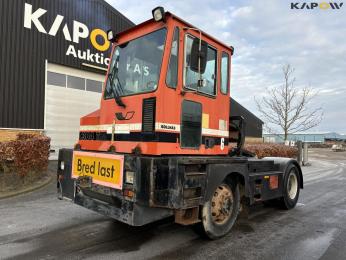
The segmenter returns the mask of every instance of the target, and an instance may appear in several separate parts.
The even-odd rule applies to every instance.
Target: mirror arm
[[[203,78],[202,80],[201,67],[201,53],[202,37],[202,33],[200,29],[199,31],[200,35],[199,40],[199,51],[198,66],[198,70],[200,83],[202,83],[202,82]],[[199,85],[198,87],[200,87]]]
[[[183,27],[184,30],[190,30],[188,29],[198,31],[200,36],[199,39],[199,49],[198,66],[198,70],[199,78],[197,86],[197,88],[199,88],[201,87],[200,84],[204,85],[203,84],[203,80],[201,72],[201,55],[202,39],[202,31],[200,29],[192,27]]]

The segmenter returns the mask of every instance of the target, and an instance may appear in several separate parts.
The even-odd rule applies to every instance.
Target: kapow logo
[[[343,3],[342,2],[338,3],[334,2],[319,2],[321,3],[313,2],[309,3],[303,2],[304,3],[294,2],[296,3],[291,3],[291,9],[307,9],[311,10],[316,9],[320,9],[324,10],[331,9],[340,9],[343,5]]]

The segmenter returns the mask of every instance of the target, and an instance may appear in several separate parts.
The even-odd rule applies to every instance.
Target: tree
[[[255,99],[257,107],[264,120],[269,131],[273,131],[271,126],[274,125],[279,127],[284,133],[284,139],[287,140],[288,134],[305,131],[318,125],[321,121],[323,116],[323,112],[321,107],[313,108],[312,103],[313,99],[318,93],[309,86],[299,90],[294,84],[296,79],[293,76],[294,70],[289,63],[283,66],[284,84],[276,88],[268,89],[268,95],[263,97],[260,99]]]

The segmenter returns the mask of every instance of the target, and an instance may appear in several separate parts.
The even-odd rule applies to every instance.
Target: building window
[[[68,88],[72,88],[81,90],[85,90],[85,79],[78,77],[68,75],[67,78],[67,86]]]
[[[178,72],[178,59],[179,39],[179,29],[180,28],[176,27],[174,33],[171,49],[169,64],[168,70],[166,78],[166,82],[167,86],[174,88],[176,88],[177,84]]]
[[[102,93],[102,82],[88,79],[86,79],[86,90],[89,91],[95,92]]]
[[[47,84],[56,86],[65,87],[66,87],[66,75],[58,73],[47,71]]]
[[[226,94],[227,94],[228,90],[229,82],[229,56],[227,53],[223,52],[222,54],[221,65],[221,85],[220,83],[221,89],[221,93]]]
[[[103,86],[103,82],[95,80],[87,79],[79,77],[64,74],[53,72],[47,71],[47,84],[50,85],[58,86],[62,87],[66,87],[66,83],[67,84],[67,88],[71,88],[76,89],[93,92],[102,93]]]
[[[204,93],[212,95],[216,94],[215,88],[216,82],[216,58],[217,54],[217,50],[208,45],[207,56],[207,60],[205,72],[202,74],[202,78],[206,80],[206,86],[199,88],[198,91]],[[198,86],[196,85],[198,84],[199,74],[195,72],[190,69],[190,58],[193,39],[191,36],[187,36],[185,46],[185,83],[185,87],[196,90]]]

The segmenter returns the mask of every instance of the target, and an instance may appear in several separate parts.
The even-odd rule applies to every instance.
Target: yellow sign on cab
[[[109,154],[88,152],[78,151],[74,151],[73,153],[72,174],[72,178],[77,178],[81,176],[88,176],[92,177],[92,182],[100,185],[118,189],[122,189],[123,178],[123,174],[124,156],[122,155]]]

